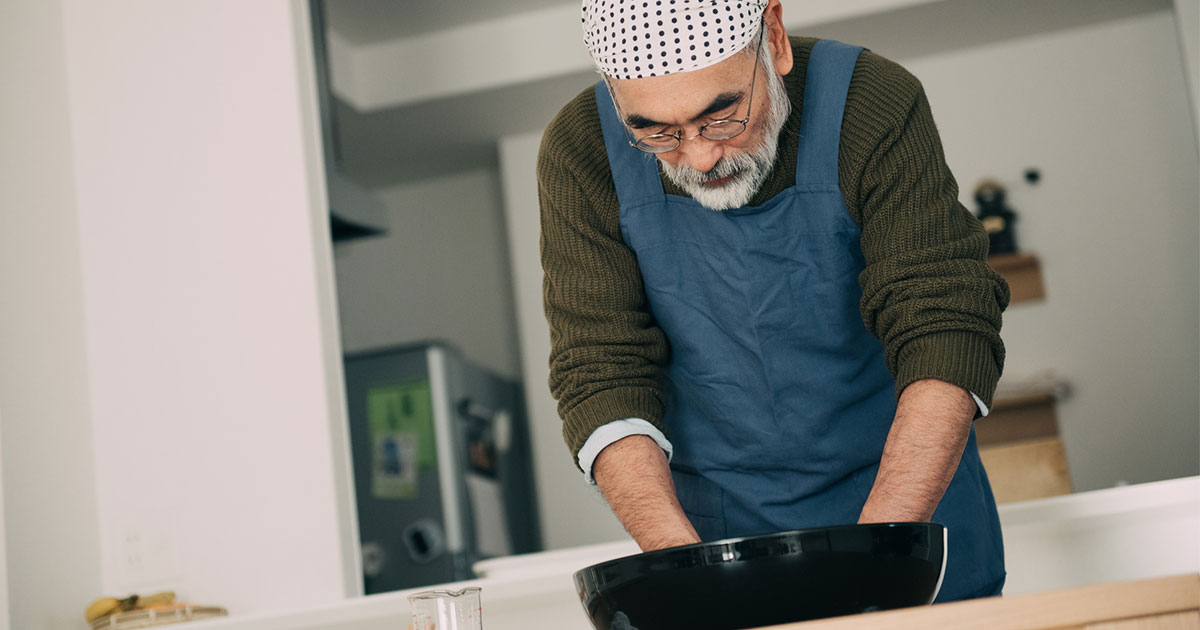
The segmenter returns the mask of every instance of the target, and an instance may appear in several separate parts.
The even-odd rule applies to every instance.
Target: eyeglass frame
[[[747,102],[748,106],[746,115],[742,120],[730,119],[723,119],[704,124],[700,126],[696,135],[684,138],[682,128],[671,134],[660,133],[647,135],[635,140],[626,140],[630,146],[643,152],[656,155],[670,152],[679,148],[684,141],[689,141],[701,137],[714,142],[729,140],[740,135],[746,131],[751,114],[754,89],[757,77],[759,63],[766,29],[764,17],[760,26],[760,35],[754,64],[749,96]],[[703,134],[709,126],[736,122],[741,125],[741,129],[735,133],[721,138],[709,138]],[[665,138],[673,137],[676,141],[675,145],[669,148],[661,148],[641,144],[649,138]]]

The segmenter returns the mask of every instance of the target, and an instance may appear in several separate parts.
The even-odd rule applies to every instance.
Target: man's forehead
[[[710,67],[688,72],[663,76],[628,79],[610,79],[609,83],[625,118],[636,117],[664,124],[682,124],[704,115],[720,105],[727,107],[741,100],[749,86],[753,65],[753,59],[739,55]]]

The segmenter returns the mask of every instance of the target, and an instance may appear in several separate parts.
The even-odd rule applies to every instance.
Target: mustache
[[[707,171],[699,171],[685,165],[670,167],[678,185],[685,183],[696,185],[703,185],[730,176],[739,174],[753,168],[755,164],[754,158],[746,154],[724,155]]]

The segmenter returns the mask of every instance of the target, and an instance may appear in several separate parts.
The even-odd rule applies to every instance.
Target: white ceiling
[[[562,4],[579,5],[578,0],[326,0],[326,24],[329,29],[336,32],[350,43],[360,45],[432,32],[464,24],[483,22],[506,16]]]
[[[336,108],[341,144],[342,167],[349,176],[364,187],[381,188],[456,172],[498,166],[497,140],[503,136],[536,131],[545,127],[561,107],[595,80],[594,73],[582,73],[539,82],[484,91],[460,98],[442,99],[364,114],[339,101]]]
[[[364,113],[336,100],[333,115],[337,121],[339,168],[356,183],[372,188],[381,188],[465,170],[498,166],[496,141],[501,136],[540,129],[575,94],[595,80],[589,72],[527,84],[480,91],[468,95]],[[466,24],[478,24],[528,12],[564,5],[579,6],[579,0],[325,0],[325,30],[355,47],[414,37]]]

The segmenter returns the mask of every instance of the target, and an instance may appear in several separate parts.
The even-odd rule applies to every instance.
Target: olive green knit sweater
[[[859,307],[866,327],[883,342],[888,367],[896,380],[897,394],[915,380],[935,378],[964,387],[989,405],[1005,358],[1000,335],[1001,313],[1008,303],[1008,286],[985,263],[988,239],[979,222],[957,201],[958,187],[947,165],[924,92],[916,78],[896,64],[866,50],[859,58],[850,84],[841,137],[839,161],[840,188],[852,217],[862,230],[861,243],[866,265],[859,279],[864,293]],[[594,429],[615,420],[633,417],[645,419],[664,431],[663,369],[669,360],[669,342],[649,311],[636,258],[621,239],[619,205],[609,167],[593,91],[590,87],[565,106],[545,131],[538,162],[545,311],[551,329],[550,384],[564,422],[564,437],[574,457]],[[794,184],[805,70],[814,39],[792,38],[794,67],[784,80],[793,108],[781,136],[777,164],[750,204],[759,205]],[[664,178],[663,186],[668,194],[687,195]]]

